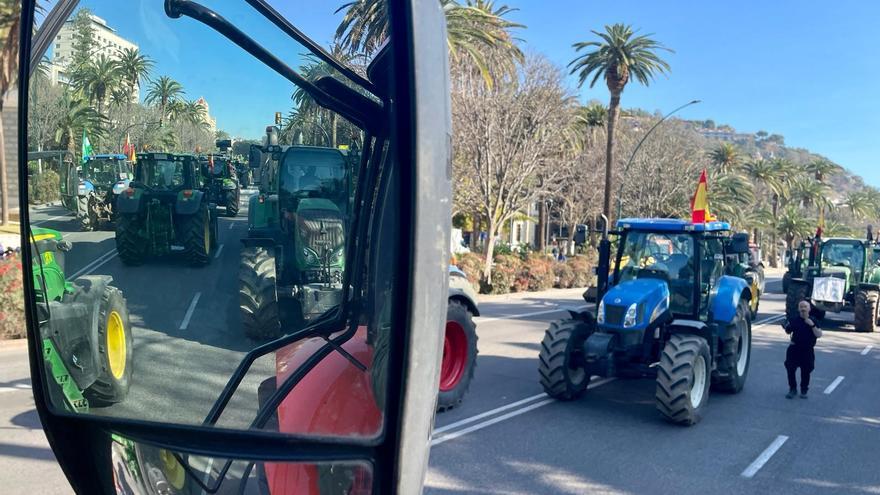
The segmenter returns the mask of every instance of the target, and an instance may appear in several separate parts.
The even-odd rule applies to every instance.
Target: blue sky
[[[875,89],[880,75],[880,61],[874,52],[876,23],[880,16],[880,2],[837,1],[833,2],[783,0],[775,2],[649,1],[507,0],[517,10],[510,18],[528,26],[519,32],[525,50],[542,53],[562,67],[574,57],[572,42],[595,38],[589,31],[614,22],[630,23],[676,51],[666,55],[673,71],[646,88],[631,83],[623,94],[622,106],[667,111],[695,98],[703,102],[680,113],[683,118],[712,119],[746,132],[763,130],[784,135],[788,145],[802,147],[824,155],[863,176],[867,182],[880,187],[880,169],[873,164],[880,155],[880,97]],[[123,36],[139,44],[142,51],[158,61],[153,73],[171,76],[183,84],[190,99],[205,96],[220,127],[236,136],[257,137],[276,111],[289,111],[292,85],[211,30],[188,18],[172,20],[164,16],[161,0],[85,0],[80,5],[89,6]],[[240,0],[210,1],[204,2],[241,26],[294,67],[299,66],[302,48],[281,34]],[[342,15],[332,13],[341,1],[273,0],[273,4],[315,40],[327,46]],[[607,90],[603,87],[577,89],[574,75],[568,81],[583,100],[598,99],[607,103]]]

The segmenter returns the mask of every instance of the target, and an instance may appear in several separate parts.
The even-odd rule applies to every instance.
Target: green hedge
[[[60,198],[60,179],[59,174],[50,170],[39,174],[32,175],[29,180],[29,202],[33,204],[43,204],[59,200]]]

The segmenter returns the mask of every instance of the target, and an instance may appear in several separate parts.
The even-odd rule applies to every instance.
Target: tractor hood
[[[849,280],[851,276],[851,269],[847,267],[837,266],[831,266],[829,267],[823,267],[822,272],[821,272],[823,276],[839,278]]]
[[[620,283],[609,290],[603,298],[600,304],[598,317],[600,325],[607,328],[628,329],[644,329],[652,322],[669,308],[669,290],[666,282],[658,279],[638,279]]]
[[[300,212],[308,210],[328,210],[338,212],[339,210],[338,206],[331,200],[323,198],[304,198],[299,201],[297,208],[297,212]]]

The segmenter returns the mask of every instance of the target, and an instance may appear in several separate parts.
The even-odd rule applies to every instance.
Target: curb
[[[28,341],[26,338],[18,338],[20,339],[0,340],[0,351],[7,350],[14,350],[27,349]]]
[[[542,291],[533,291],[517,292],[506,294],[477,294],[477,303],[518,300],[528,298],[542,298],[551,299],[563,296],[570,296],[572,295],[581,296],[587,288],[570,288],[568,289],[553,289]]]

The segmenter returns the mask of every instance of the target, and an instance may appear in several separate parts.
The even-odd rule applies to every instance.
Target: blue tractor
[[[599,247],[597,295],[598,305],[594,310],[570,311],[570,318],[551,323],[542,342],[539,367],[540,381],[546,393],[559,400],[573,400],[585,394],[592,377],[650,377],[656,379],[656,407],[665,418],[674,423],[691,426],[700,420],[706,405],[710,388],[736,394],[744,387],[749,367],[751,343],[750,287],[743,278],[727,275],[727,264],[749,250],[747,234],[731,234],[729,224],[722,222],[697,224],[675,219],[621,219],[617,231],[609,233],[606,228]],[[612,261],[609,234],[617,236],[617,256]]]

